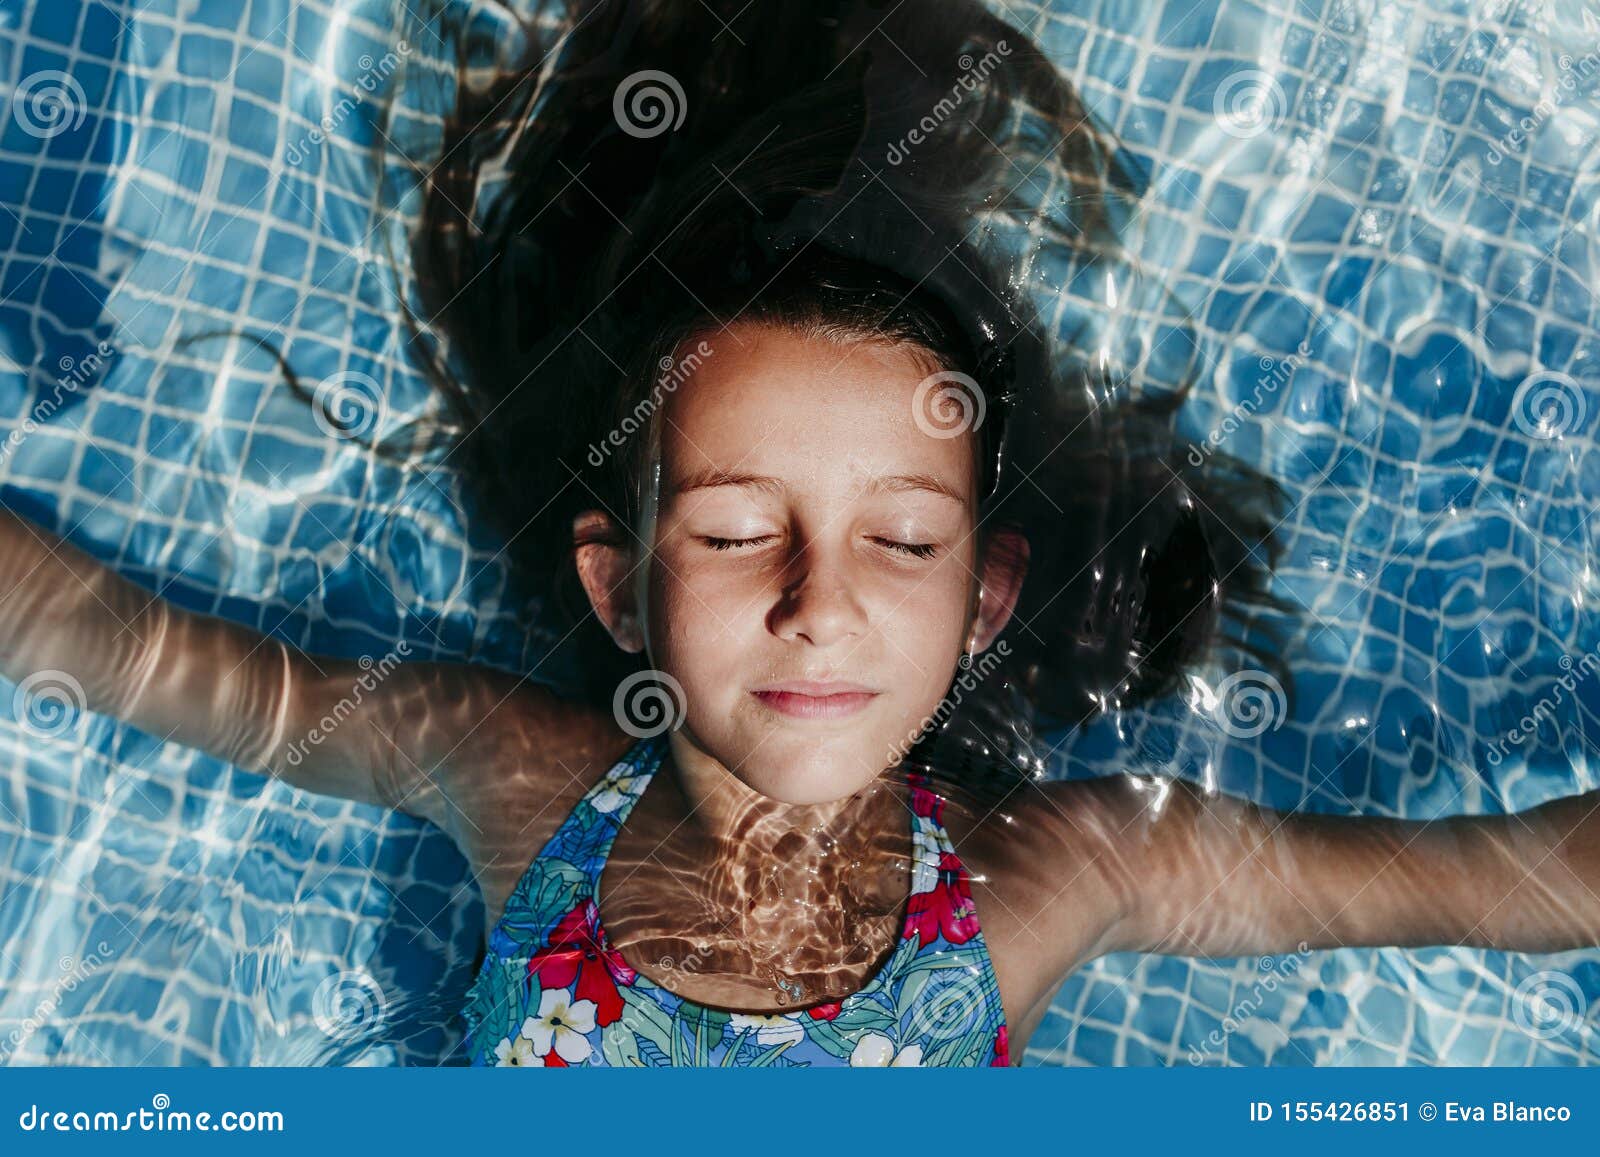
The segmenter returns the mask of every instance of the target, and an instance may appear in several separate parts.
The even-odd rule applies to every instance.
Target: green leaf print
[[[653,997],[633,985],[619,988],[624,1005],[620,1020],[623,1026],[654,1044],[664,1055],[672,1055],[673,1022],[666,1012],[657,1005]]]
[[[548,858],[538,862],[521,880],[506,906],[508,913],[529,914],[557,912],[564,914],[572,909],[587,878],[582,870],[563,860]],[[522,951],[524,968],[527,956],[543,946],[543,936],[549,930],[543,927],[529,927],[513,918],[502,925],[502,932]]]
[[[526,972],[526,961],[496,958],[482,981],[492,998],[475,1000],[471,1003],[481,1014],[481,1019],[472,1029],[474,1047],[482,1051],[492,1064],[497,1046],[519,1028],[525,1015],[521,995]]]
[[[752,1028],[746,1028],[738,1033],[726,1051],[721,1062],[721,1067],[732,1067],[737,1056],[746,1039],[753,1030]]]
[[[942,1066],[972,1065],[987,1049],[994,1035],[984,1024],[958,1037],[944,1042],[924,1056],[922,1063],[925,1067]]]
[[[975,1017],[981,1017],[984,990],[981,979],[972,971],[973,961],[961,956],[952,958],[948,955],[933,961],[919,961],[907,969],[902,982],[895,994],[896,1019],[900,1022],[900,1034],[910,1043],[926,1037],[942,1040],[965,1031]]]
[[[616,820],[615,813],[602,813],[588,802],[582,806],[576,807],[570,815],[572,826],[571,830],[580,835],[582,843],[587,846],[595,829],[603,824],[615,824]]]
[[[679,1068],[684,1066],[683,1041],[684,1035],[682,1022],[678,1018],[674,1017],[671,1022],[671,1034],[670,1063],[673,1068]]]
[[[919,960],[910,963],[904,970],[903,974],[908,976],[913,974],[935,972],[949,969],[966,968],[972,965],[973,961],[970,954],[963,952],[951,952],[947,951],[939,955],[930,954]]]
[[[871,994],[865,999],[847,998],[840,1013],[830,1020],[816,1019],[808,1027],[810,1034],[829,1054],[846,1058],[853,1050],[856,1039],[863,1033],[871,1031],[894,1037],[899,1019],[888,994],[880,991]]]
[[[766,1067],[770,1065],[784,1052],[799,1041],[790,1039],[775,1046],[770,1050],[760,1055],[752,1061],[749,1067]]]
[[[608,1064],[613,1067],[644,1067],[644,1062],[641,1058],[636,1035],[623,1023],[609,1025],[601,1030],[602,1052]]]
[[[830,1021],[817,1021],[821,1025],[826,1025],[831,1031],[853,1034],[865,1029],[874,1029],[886,1032],[896,1019],[890,1008],[888,998],[880,994],[878,998],[846,1003],[842,1011]]]
[[[710,1064],[710,1054],[721,1040],[730,1018],[728,1013],[721,1010],[695,1008],[685,1004],[679,1007],[678,1018],[691,1026],[694,1046],[693,1065],[703,1067]]]
[[[849,1057],[854,1047],[854,1039],[847,1038],[835,1027],[840,1018],[836,1018],[833,1022],[818,1020],[810,1028],[810,1037],[823,1051],[836,1058],[845,1059]],[[882,1027],[878,1030],[887,1032],[891,1023],[888,1017],[879,1010],[878,1021]]]
[[[585,889],[588,883],[587,874],[580,868],[563,860],[551,859],[545,861],[545,870],[541,873],[536,893],[529,901],[532,911],[566,913],[576,904],[579,893]]]
[[[930,978],[929,972],[926,968],[907,971],[902,983],[894,995],[897,1018],[916,1008],[919,999]]]

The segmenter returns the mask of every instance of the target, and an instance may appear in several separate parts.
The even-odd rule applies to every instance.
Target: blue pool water
[[[1062,330],[1152,385],[1202,374],[1182,428],[1199,445],[1219,444],[1285,482],[1295,500],[1277,590],[1302,612],[1285,654],[1299,685],[1295,714],[1254,736],[1218,724],[1216,671],[1184,699],[1095,724],[1054,751],[1052,773],[1079,776],[1133,768],[1205,779],[1269,805],[1414,817],[1514,810],[1599,785],[1600,579],[1592,514],[1600,503],[1600,347],[1594,291],[1600,219],[1600,15],[1577,4],[1167,1],[996,4],[1040,39],[1124,147],[1143,187],[1124,227],[1128,266],[1076,269],[1043,253],[1033,274]],[[172,600],[273,631],[314,652],[471,659],[525,672],[548,642],[517,632],[494,543],[463,523],[455,480],[429,462],[390,466],[320,429],[259,348],[215,333],[244,325],[285,336],[284,353],[305,380],[344,379],[379,392],[394,423],[423,403],[422,383],[399,349],[396,277],[386,259],[412,212],[410,167],[434,152],[451,48],[404,3],[270,0],[0,1],[0,405],[3,499]],[[3,686],[0,722],[0,1057],[88,1064],[460,1063],[455,1008],[468,983],[483,913],[463,862],[444,835],[404,816],[305,794],[90,714],[55,713]],[[1027,1051],[1033,1064],[1588,1064],[1600,1059],[1600,952],[1532,957],[1437,947],[1219,961],[1107,956],[1068,980]]]

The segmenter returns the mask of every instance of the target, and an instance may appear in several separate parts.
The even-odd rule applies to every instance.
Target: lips
[[[840,681],[813,681],[801,680],[776,683],[752,690],[752,695],[769,708],[781,714],[794,718],[824,719],[844,717],[860,711],[877,696],[877,692],[858,684]]]

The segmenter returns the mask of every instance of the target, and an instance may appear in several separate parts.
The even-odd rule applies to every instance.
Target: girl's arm
[[[490,755],[489,749],[538,726],[527,707],[539,691],[502,672],[463,664],[401,661],[394,653],[375,663],[310,656],[236,623],[184,611],[132,583],[73,546],[8,510],[0,509],[0,674],[20,685],[62,685],[62,674],[82,688],[81,707],[117,717],[150,734],[196,748],[253,772],[274,776],[308,791],[394,808],[456,830],[453,770]]]
[[[1132,950],[1209,957],[1291,952],[1302,948],[1456,945],[1524,952],[1547,952],[1600,945],[1600,791],[1559,799],[1520,813],[1495,816],[1455,816],[1427,821],[1277,812],[1175,780],[1145,791],[1130,777],[1118,777],[1087,789],[1094,856],[1119,882],[1121,917],[1107,935],[1103,951]],[[1050,785],[1069,796],[1079,784]]]

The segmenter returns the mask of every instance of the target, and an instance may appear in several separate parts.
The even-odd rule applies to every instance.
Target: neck
[[[882,776],[848,798],[815,805],[788,805],[750,790],[725,767],[673,733],[656,782],[639,801],[612,847],[602,917],[619,942],[651,945],[686,969],[738,986],[744,1000],[754,984],[778,1001],[831,999],[859,988],[870,968],[892,949],[903,917],[910,875],[908,806],[896,781]],[[642,876],[650,887],[628,885]]]
[[[881,776],[846,798],[814,804],[788,804],[753,791],[717,759],[698,748],[681,731],[670,734],[667,759],[678,798],[674,819],[679,835],[710,843],[742,860],[748,855],[779,854],[788,863],[832,854],[836,845],[852,843],[880,828],[885,808],[894,794],[891,782]]]

